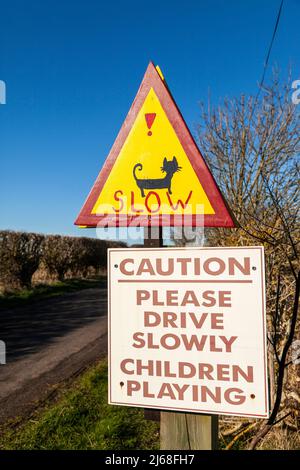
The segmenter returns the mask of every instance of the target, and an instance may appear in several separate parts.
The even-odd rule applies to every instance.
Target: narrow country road
[[[29,305],[2,310],[0,314],[0,339],[5,341],[7,350],[7,365],[0,365],[0,424],[12,418],[25,416],[31,413],[38,404],[46,400],[55,390],[59,384],[75,376],[106,353],[107,349],[107,293],[105,287],[86,289],[56,297],[48,298],[36,301]]]

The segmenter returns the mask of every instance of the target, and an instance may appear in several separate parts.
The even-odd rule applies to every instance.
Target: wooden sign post
[[[160,450],[218,450],[218,415],[201,415],[190,413],[170,412],[158,411],[145,408],[144,414],[146,420],[160,421]],[[154,228],[144,227],[144,248],[152,248],[163,247],[163,234],[162,227],[152,227]]]
[[[158,248],[163,247],[163,226],[152,227],[146,226],[144,229],[144,248]],[[149,420],[158,421],[158,423],[161,419],[161,413],[158,411],[150,409],[144,409],[144,415],[145,419]]]
[[[186,450],[217,450],[219,446],[218,444],[219,434],[219,422],[218,415],[201,415],[193,413],[165,412],[160,412],[160,450],[175,450],[179,449]],[[196,238],[186,242],[186,246],[197,246]]]

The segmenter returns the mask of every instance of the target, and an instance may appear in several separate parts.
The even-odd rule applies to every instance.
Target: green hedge
[[[95,272],[106,267],[107,255],[107,248],[120,245],[125,246],[120,243],[105,241],[84,237],[72,237],[56,235],[45,235],[34,233],[6,231],[0,231],[0,282],[2,291],[31,288],[32,278],[37,269],[42,266],[49,278],[63,280],[67,273],[77,277],[86,277],[90,268],[94,268]]]

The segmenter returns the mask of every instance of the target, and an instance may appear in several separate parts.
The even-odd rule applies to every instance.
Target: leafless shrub
[[[299,334],[298,315],[300,281],[299,266],[299,243],[300,239],[299,220],[299,156],[300,150],[299,111],[291,100],[289,83],[282,85],[276,72],[271,85],[265,88],[259,99],[242,96],[234,100],[225,99],[223,105],[214,110],[209,107],[207,112],[202,106],[202,124],[198,129],[199,144],[239,224],[238,230],[214,229],[207,232],[207,239],[211,245],[264,245],[266,256],[267,302],[267,317],[274,362],[276,389],[270,419],[262,425],[248,448],[254,449],[274,425],[289,416],[299,421],[299,407],[297,385],[299,381],[291,379],[291,370],[290,349],[293,339]],[[294,370],[293,378],[299,377],[299,365],[298,371]],[[289,372],[289,379],[289,389],[286,378]]]
[[[8,290],[27,288],[31,288],[31,280],[34,273],[38,267],[42,253],[42,249],[44,238],[42,234],[5,231],[0,231],[0,281],[3,286],[4,283]]]

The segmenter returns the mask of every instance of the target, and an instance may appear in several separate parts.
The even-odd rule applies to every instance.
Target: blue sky
[[[280,0],[199,0],[147,1],[45,0],[41,1],[3,0],[1,4],[0,29],[0,79],[7,83],[7,105],[0,105],[0,167],[1,175],[0,198],[0,228],[74,235],[93,235],[95,231],[79,230],[73,223],[94,181],[128,111],[149,61],[159,64],[191,131],[199,118],[198,102],[207,100],[209,90],[213,102],[217,104],[222,97],[256,92]],[[300,0],[285,0],[280,24],[269,64],[277,63],[285,74],[291,64],[294,79],[300,79]]]

